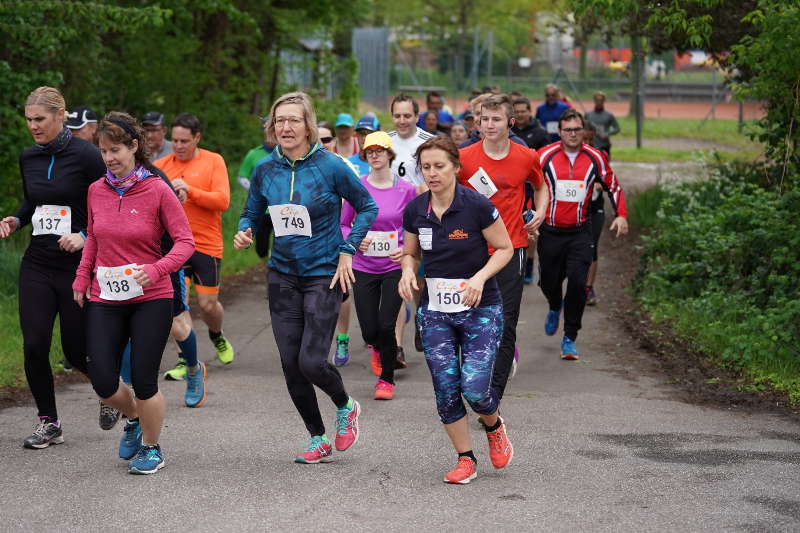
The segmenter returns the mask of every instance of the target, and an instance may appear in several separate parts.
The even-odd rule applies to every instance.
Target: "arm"
[[[612,114],[609,124],[609,128],[607,132],[606,131],[606,136],[609,137],[618,133],[622,130],[621,129],[614,115]]]
[[[543,221],[550,201],[549,192],[545,184],[538,153],[533,151],[534,155],[531,172],[527,178],[534,188],[534,200],[535,214],[533,219],[524,226],[529,235],[535,235],[539,227]]]
[[[342,163],[337,162],[336,173],[334,179],[337,193],[348,202],[355,212],[352,228],[348,237],[340,247],[340,254],[353,256],[377,215],[378,210],[377,206],[367,190],[360,181],[356,173]]]
[[[352,207],[347,201],[343,201],[342,210],[340,222],[340,225],[343,239],[347,239],[349,236],[352,229],[352,224],[356,214],[355,210]]]
[[[187,198],[191,200],[200,207],[215,211],[226,211],[230,203],[230,188],[227,171],[224,165],[224,162],[220,156],[214,163],[211,180],[211,191],[206,191],[194,186],[189,186],[187,192]]]
[[[90,283],[90,276],[93,271],[96,258],[97,247],[96,240],[93,230],[93,214],[91,206],[92,202],[92,189],[90,188],[87,195],[87,220],[86,239],[83,249],[80,263],[76,271],[76,276],[72,286],[74,293],[80,293],[80,299],[79,304],[82,304],[83,295],[89,287]],[[78,301],[78,295],[76,294],[76,301]]]
[[[616,236],[625,235],[628,231],[627,216],[627,211],[624,193],[618,180],[615,174],[611,168],[605,156],[602,156],[603,162],[602,172],[603,177],[601,184],[608,194],[609,199],[616,214],[616,217],[609,228],[612,231],[616,230]]]
[[[418,235],[407,230],[404,230],[404,239],[403,254],[401,262],[402,275],[398,285],[398,291],[401,297],[408,302],[414,300],[414,293],[419,290],[416,278],[416,274],[418,267],[418,260],[420,256],[420,251]]]
[[[254,229],[260,216],[270,216],[265,213],[268,207],[268,202],[262,193],[263,171],[261,167],[257,166],[253,174],[252,185],[249,190],[247,199],[243,208],[237,228],[239,233],[249,229]]]
[[[513,246],[502,218],[498,217],[491,225],[482,230],[482,234],[490,247],[495,249],[494,253],[483,267],[468,280],[467,284],[463,290],[464,296],[462,303],[466,306],[474,307],[480,303],[485,282],[496,274],[510,261],[513,254]]]

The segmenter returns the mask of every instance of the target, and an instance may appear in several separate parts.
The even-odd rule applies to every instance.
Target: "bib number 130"
[[[302,205],[294,204],[269,205],[269,211],[272,222],[274,232],[276,237],[294,235],[298,235],[310,237],[312,234],[310,216],[306,207]]]

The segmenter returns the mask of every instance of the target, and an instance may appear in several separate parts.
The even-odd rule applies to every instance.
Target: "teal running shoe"
[[[561,359],[566,360],[578,360],[579,358],[578,353],[575,347],[573,340],[565,336],[562,341],[561,352]]]
[[[142,430],[138,421],[132,422],[128,421],[125,426],[122,437],[119,444],[119,457],[126,460],[131,459],[139,450],[142,446]]]
[[[143,445],[133,459],[129,464],[129,473],[134,474],[153,474],[165,466],[165,462],[159,446],[157,445]]]
[[[187,407],[197,408],[204,404],[206,397],[205,391],[206,373],[206,365],[201,360],[198,364],[200,368],[193,374],[187,367],[186,376],[186,388],[184,400]]]

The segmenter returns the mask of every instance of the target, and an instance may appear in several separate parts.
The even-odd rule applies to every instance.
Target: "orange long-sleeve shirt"
[[[181,161],[173,153],[154,162],[155,166],[161,169],[171,181],[182,179],[189,187],[187,199],[183,205],[193,234],[197,251],[221,259],[223,255],[223,243],[221,214],[228,209],[230,202],[230,189],[227,168],[222,156],[216,153],[198,148],[195,157],[188,161]]]

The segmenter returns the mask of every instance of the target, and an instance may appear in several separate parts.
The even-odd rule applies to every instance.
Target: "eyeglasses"
[[[582,129],[584,128],[563,128],[562,127],[561,132],[569,134],[576,134],[584,130]]]
[[[296,128],[305,121],[301,118],[295,117],[277,117],[275,120],[275,125],[278,126],[285,123],[292,128]]]
[[[386,149],[381,147],[379,148],[373,148],[367,149],[365,150],[365,154],[367,157],[372,156],[377,156],[386,153]]]
[[[321,137],[320,140],[321,143],[324,144],[330,143],[333,139],[332,135],[327,137]]]
[[[546,98],[552,98],[557,97],[557,94],[555,93],[547,93],[545,94]]]

